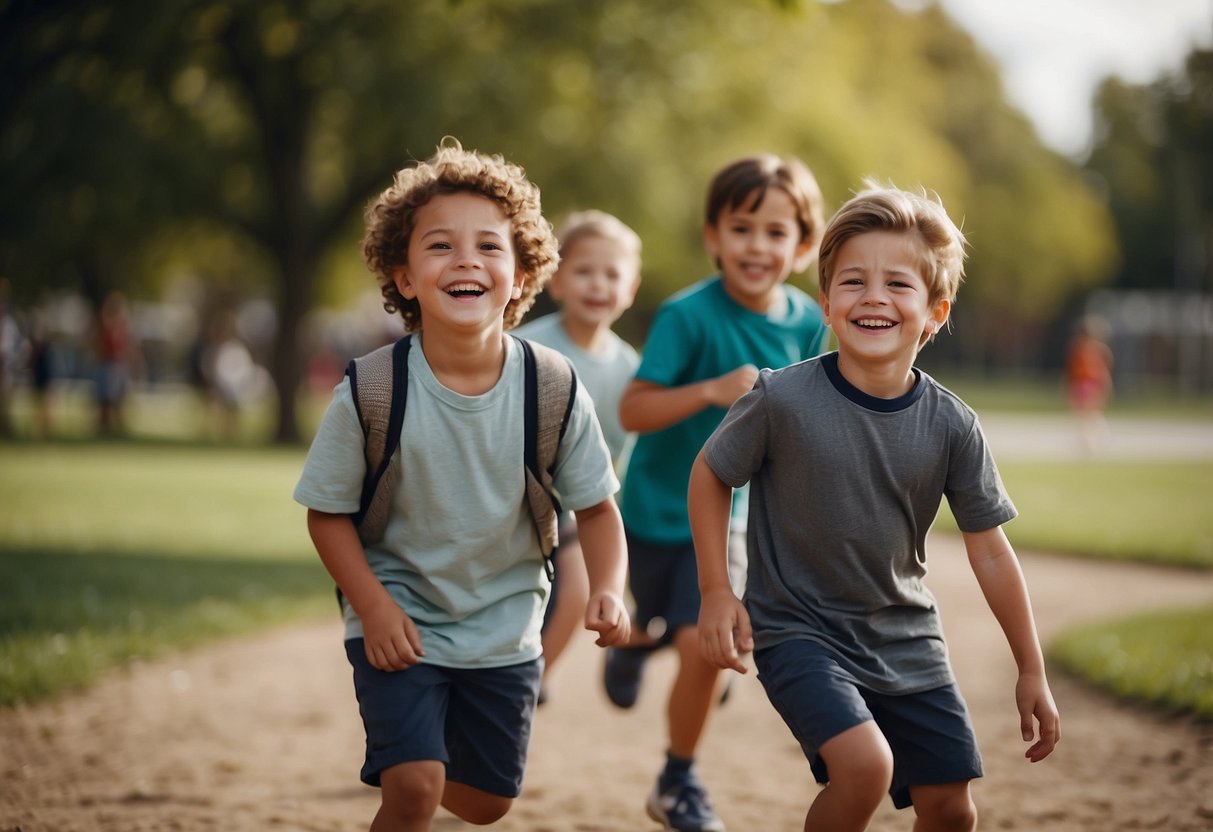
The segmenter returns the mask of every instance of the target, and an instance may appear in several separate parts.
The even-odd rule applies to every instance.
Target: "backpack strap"
[[[553,556],[558,543],[558,518],[561,508],[554,487],[554,473],[559,445],[566,431],[576,393],[577,378],[568,359],[556,350],[514,336],[522,348],[524,360],[525,384],[524,456],[527,497],[538,535],[548,577],[553,579],[555,572]]]
[[[366,466],[358,511],[352,518],[364,545],[382,540],[391,506],[392,494],[400,477],[400,461],[397,455],[407,398],[408,380],[408,354],[411,347],[411,335],[406,335],[391,345],[387,345],[349,362],[346,372],[350,379],[352,397],[362,425],[365,441],[364,451]]]

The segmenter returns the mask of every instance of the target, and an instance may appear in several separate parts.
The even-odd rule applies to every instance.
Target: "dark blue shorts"
[[[647,541],[626,532],[629,564],[629,589],[635,605],[634,625],[657,639],[659,644],[668,643],[680,628],[697,625],[701,600],[699,588],[697,567],[693,543],[664,544]],[[731,532],[729,539],[728,557],[730,581],[739,598],[744,590],[747,561],[744,532]]]
[[[387,672],[374,669],[367,660],[362,638],[345,641],[346,654],[353,668],[354,685],[366,734],[366,755],[360,778],[369,785],[380,786],[380,772],[399,763],[434,759],[446,764],[446,778],[495,795],[513,798],[520,793],[543,665],[542,659],[508,667],[479,669],[462,669],[420,664],[401,671]]]
[[[955,683],[922,692],[898,695],[881,694],[864,687],[838,663],[832,652],[815,642],[795,639],[755,652],[755,664],[768,697],[802,747],[818,783],[828,783],[828,770],[818,751],[826,741],[868,720],[874,720],[890,745],[895,762],[890,794],[896,808],[911,806],[910,786],[937,785],[966,781],[982,776],[982,763],[968,711]]]

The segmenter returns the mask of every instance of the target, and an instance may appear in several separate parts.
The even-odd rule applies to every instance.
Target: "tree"
[[[0,194],[0,267],[21,294],[58,282],[82,286],[95,298],[107,286],[146,279],[148,247],[169,237],[204,265],[218,251],[259,251],[241,267],[273,291],[280,321],[270,369],[278,386],[278,441],[299,439],[294,402],[304,366],[295,331],[316,300],[326,258],[336,248],[356,261],[359,209],[409,159],[427,157],[444,134],[522,164],[541,187],[550,217],[590,205],[618,213],[646,242],[643,293],[628,334],[642,340],[646,309],[711,268],[699,240],[703,188],[714,169],[740,154],[764,150],[801,155],[818,173],[832,210],[868,175],[937,190],[972,231],[974,276],[957,314],[962,342],[973,355],[999,354],[1004,344],[1025,343],[1067,286],[1092,284],[1106,275],[1112,249],[1104,209],[1071,165],[1042,148],[1024,118],[1006,105],[992,61],[934,5],[914,13],[885,0],[854,0],[841,4],[723,0],[671,5],[635,0],[578,3],[544,0],[492,4],[467,0],[167,0],[144,8],[112,0],[24,0],[0,8],[4,87],[0,102],[0,173],[16,185]]]
[[[1212,240],[1201,238],[1213,224],[1213,101],[1213,50],[1195,50],[1189,55],[1181,72],[1164,75],[1150,84],[1133,85],[1112,77],[1102,82],[1095,99],[1097,139],[1086,167],[1103,185],[1124,254],[1113,275],[1112,285],[1123,288],[1164,288],[1213,289],[1213,274],[1207,264],[1213,262]]]

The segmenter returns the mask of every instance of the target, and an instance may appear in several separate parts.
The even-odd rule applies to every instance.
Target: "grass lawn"
[[[1047,462],[1023,460],[999,461],[999,471],[1020,515],[1005,527],[1015,547],[1118,560],[1130,560],[1200,568],[1213,568],[1213,511],[1209,510],[1213,486],[1213,461],[1170,461],[1162,462],[1096,459]],[[955,532],[955,523],[945,503],[935,528]]]
[[[38,699],[91,682],[100,672],[135,658],[148,658],[205,641],[311,615],[337,614],[330,584],[304,529],[304,510],[289,497],[304,456],[300,450],[212,448],[130,443],[66,443],[62,444],[0,444],[0,690],[0,707]]]
[[[1195,713],[1203,719],[1213,720],[1213,648],[1210,643],[1213,632],[1213,607],[1188,610],[1161,611],[1076,627],[1057,638],[1049,647],[1049,656],[1096,685],[1122,698],[1143,702],[1170,711]]]

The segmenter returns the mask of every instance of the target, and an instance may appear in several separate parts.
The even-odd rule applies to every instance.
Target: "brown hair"
[[[522,167],[505,162],[501,155],[490,155],[464,150],[456,139],[446,137],[431,158],[397,171],[393,183],[365,209],[366,229],[362,242],[363,257],[379,283],[386,312],[400,314],[408,331],[422,328],[422,311],[417,301],[402,297],[393,278],[394,269],[406,265],[409,243],[418,209],[439,194],[470,193],[479,195],[500,204],[511,224],[518,268],[525,274],[520,297],[511,300],[504,310],[504,325],[508,330],[520,322],[555,269],[558,261],[557,244],[550,223],[542,216],[538,186],[528,180]]]
[[[761,154],[737,160],[720,170],[711,181],[706,200],[706,223],[714,226],[725,209],[735,210],[749,200],[754,208],[760,206],[770,188],[776,187],[787,193],[796,207],[796,217],[800,232],[800,243],[809,243],[814,252],[820,242],[824,225],[823,200],[819,185],[808,167],[796,157],[782,157],[772,154]]]

